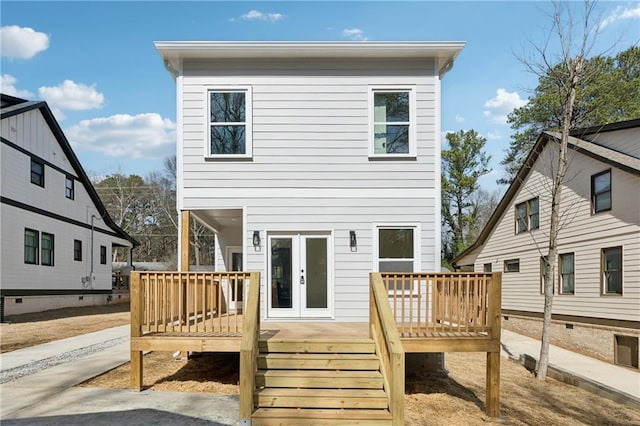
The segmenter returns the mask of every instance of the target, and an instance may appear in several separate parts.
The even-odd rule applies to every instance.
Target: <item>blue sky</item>
[[[36,2],[3,0],[0,6],[2,92],[30,99],[44,99],[50,104],[87,173],[102,176],[118,172],[143,175],[162,169],[162,159],[175,152],[175,86],[152,43],[161,40],[334,40],[383,41],[410,40],[433,41],[466,41],[467,45],[442,83],[442,131],[474,129],[488,139],[486,149],[492,156],[493,173],[480,181],[484,187],[492,189],[501,172],[499,162],[503,157],[512,131],[503,119],[510,110],[525,103],[537,80],[515,57],[513,53],[530,53],[529,42],[539,43],[548,32],[550,21],[544,14],[551,12],[551,3],[543,1],[474,2],[218,2],[210,1],[188,2],[155,1],[123,2]],[[626,2],[602,2],[596,7],[602,24],[596,54],[616,44],[610,55],[640,41],[640,1]],[[582,3],[572,2],[570,6],[578,11]]]

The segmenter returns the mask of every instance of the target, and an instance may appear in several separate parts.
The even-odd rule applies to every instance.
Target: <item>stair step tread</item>
[[[378,357],[374,354],[325,354],[307,353],[303,354],[281,353],[259,354],[257,362],[259,369],[313,369],[318,370],[322,369],[339,370],[375,370],[379,369],[380,365]]]
[[[388,410],[364,409],[303,409],[271,408],[260,408],[253,413],[252,418],[255,419],[263,418],[292,419],[299,421],[303,419],[334,420],[344,421],[349,420],[391,420],[392,417]]]
[[[261,340],[258,345],[260,352],[308,353],[375,353],[375,343],[370,339],[358,339],[346,340],[324,339],[301,340],[277,339]]]
[[[340,370],[336,371],[312,370],[258,370],[255,376],[268,377],[294,377],[298,378],[301,377],[334,378],[347,378],[356,377],[369,378],[373,377],[375,378],[382,377],[382,374],[378,371],[373,370],[361,371],[350,371]]]
[[[258,391],[257,394],[265,396],[287,396],[302,397],[328,397],[351,398],[386,398],[386,394],[383,390],[361,389],[299,389],[277,388],[266,388]]]

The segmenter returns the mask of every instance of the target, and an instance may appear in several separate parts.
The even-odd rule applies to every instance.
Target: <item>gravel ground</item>
[[[127,341],[129,336],[122,337],[109,340],[96,344],[59,354],[55,356],[26,364],[0,372],[0,384],[14,380],[24,376],[33,374],[46,369],[75,360],[93,353],[98,352]]]

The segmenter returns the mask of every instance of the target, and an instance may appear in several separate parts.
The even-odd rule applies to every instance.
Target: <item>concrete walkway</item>
[[[129,326],[123,326],[6,353],[0,355],[0,374],[18,371],[25,367],[35,366],[41,369],[0,385],[0,419],[3,425],[37,425],[62,424],[67,425],[104,424],[128,424],[153,425],[175,423],[190,425],[210,424],[219,425],[235,425],[239,421],[237,396],[144,391],[138,392],[74,387],[75,385],[129,361]],[[576,384],[587,383],[591,389],[620,402],[640,405],[640,373],[583,356],[552,346],[550,350],[551,371],[564,375]],[[503,355],[512,358],[536,358],[539,351],[539,341],[503,329]]]
[[[640,407],[640,372],[611,364],[578,354],[574,352],[550,345],[549,360],[549,375],[560,380],[585,388],[622,403],[628,403]],[[502,334],[502,354],[513,359],[522,359],[526,362],[536,363],[539,357],[540,347],[540,341],[503,329]]]

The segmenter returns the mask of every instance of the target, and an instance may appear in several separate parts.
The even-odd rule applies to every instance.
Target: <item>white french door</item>
[[[331,239],[329,234],[296,233],[294,234],[268,234],[268,278],[269,282],[267,288],[268,314],[269,318],[330,318],[333,299],[332,269],[331,262]]]

